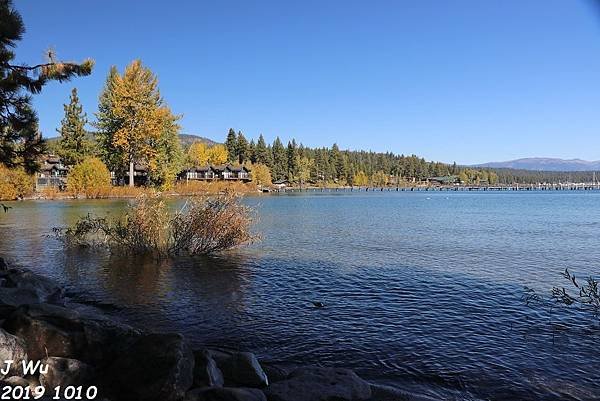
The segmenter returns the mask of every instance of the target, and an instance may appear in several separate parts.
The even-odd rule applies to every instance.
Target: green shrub
[[[106,196],[110,190],[110,172],[104,163],[99,158],[87,158],[80,163],[74,166],[69,173],[67,181],[67,190],[75,196],[83,195],[88,198],[96,198]]]

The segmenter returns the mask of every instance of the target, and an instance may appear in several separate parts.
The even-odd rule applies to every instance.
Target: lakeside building
[[[181,172],[178,176],[179,180],[192,181],[196,180],[199,181],[213,181],[217,180],[230,181],[238,181],[247,182],[251,181],[250,171],[247,167],[243,166],[219,165],[205,165],[207,166],[192,167]]]
[[[177,179],[181,181],[199,180],[206,181],[236,181],[247,182],[251,181],[251,171],[245,166],[233,166],[228,164],[226,165],[209,165],[189,168],[184,170],[177,175]],[[40,161],[41,165],[40,171],[36,177],[36,189],[42,189],[48,187],[54,187],[61,190],[65,189],[70,168],[64,164],[60,157],[53,155],[47,155]],[[134,166],[134,182],[136,186],[141,186],[147,184],[148,178],[148,169],[146,165],[142,163],[136,163]],[[110,172],[112,186],[127,185],[129,178],[129,171],[124,172],[124,176],[120,177],[113,171]]]
[[[49,187],[55,187],[61,189],[65,189],[69,168],[62,162],[61,158],[55,155],[46,155],[41,162],[41,167],[36,179],[36,189],[41,189]]]

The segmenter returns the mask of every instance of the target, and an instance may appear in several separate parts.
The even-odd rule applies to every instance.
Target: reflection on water
[[[64,283],[76,298],[119,307],[105,309],[113,318],[154,330],[183,332],[195,345],[207,344],[254,350],[263,357],[276,360],[346,366],[373,380],[410,387],[426,386],[429,393],[446,399],[537,400],[595,400],[600,392],[600,371],[589,368],[600,363],[597,332],[578,329],[559,331],[553,323],[581,322],[583,317],[557,310],[552,316],[524,307],[521,299],[523,284],[544,291],[561,282],[560,273],[566,266],[580,275],[598,273],[600,216],[597,210],[600,193],[508,193],[484,194],[422,193],[298,194],[250,198],[245,201],[258,208],[260,220],[256,228],[265,239],[260,243],[216,258],[186,258],[158,261],[152,258],[112,257],[104,252],[85,250],[64,251],[49,235],[52,226],[63,226],[90,212],[120,214],[126,201],[21,202],[0,219],[0,253],[19,264],[33,268]],[[310,305],[315,299],[328,305],[320,310]]]

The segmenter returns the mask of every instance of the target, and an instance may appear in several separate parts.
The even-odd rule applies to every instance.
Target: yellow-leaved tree
[[[254,164],[251,169],[251,173],[252,181],[259,186],[266,186],[271,185],[272,181],[271,180],[271,176],[270,169],[266,165],[258,163],[260,164]]]
[[[359,171],[354,175],[353,180],[353,185],[358,186],[367,186],[369,182],[368,176],[362,171]]]
[[[209,148],[207,154],[208,152],[208,162],[215,165],[225,164],[228,160],[228,152],[225,146],[218,144],[220,145],[215,145]]]
[[[140,60],[136,60],[127,66],[122,76],[113,68],[105,89],[101,96],[101,111],[98,115],[99,119],[98,125],[103,128],[103,135],[109,139],[100,142],[120,153],[122,161],[128,165],[130,186],[134,186],[134,164],[141,164],[146,166],[150,175],[150,181],[163,186],[165,180],[174,179],[181,160],[181,151],[178,137],[179,127],[176,123],[180,116],[175,116],[165,104],[159,92],[157,79],[150,69],[143,66]]]
[[[188,150],[188,162],[193,166],[203,166],[209,163],[209,154],[208,149],[205,143],[201,142],[193,142]]]

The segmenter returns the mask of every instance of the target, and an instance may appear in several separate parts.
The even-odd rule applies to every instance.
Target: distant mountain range
[[[202,142],[208,145],[208,146],[212,146],[219,143],[208,138],[201,136],[193,134],[179,134],[180,143],[184,146],[188,146],[195,142]],[[49,145],[51,145],[58,142],[59,137],[53,137],[49,138],[45,138]],[[93,140],[93,137],[90,133],[89,137]]]
[[[523,158],[510,161],[500,162],[493,162],[475,165],[472,167],[497,168],[504,168],[539,171],[600,171],[600,161],[587,161],[579,159],[540,158]]]

